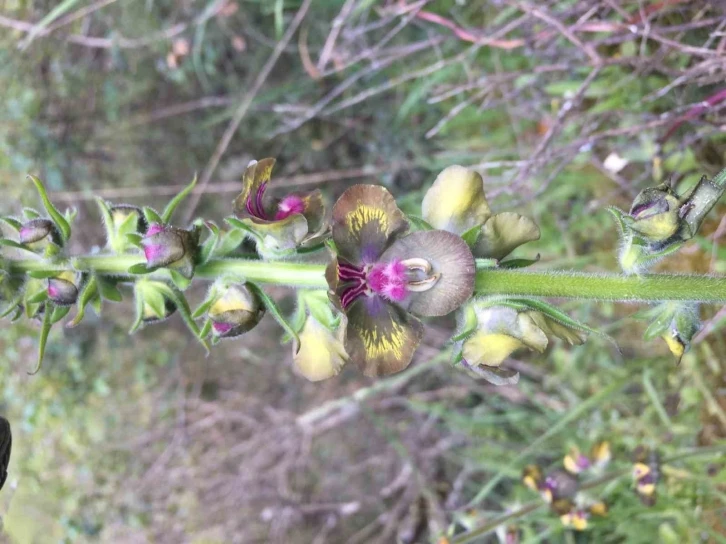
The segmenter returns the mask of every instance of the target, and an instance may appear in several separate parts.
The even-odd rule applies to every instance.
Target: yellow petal
[[[507,334],[477,332],[465,341],[463,347],[463,356],[469,364],[475,366],[482,365],[495,367],[500,365],[506,359],[515,351],[526,346],[522,341]]]
[[[461,234],[473,227],[484,224],[491,215],[484,191],[483,180],[480,174],[471,169],[457,165],[446,168],[439,174],[431,187],[427,192],[422,203],[422,217],[435,228]]]
[[[669,349],[674,356],[680,360],[685,352],[686,345],[683,341],[678,334],[667,333],[661,336],[665,341]]]
[[[473,250],[476,257],[502,259],[519,246],[530,241],[538,240],[541,234],[538,226],[531,218],[512,212],[504,212],[495,215],[488,219],[482,228],[481,233]]]
[[[342,341],[312,317],[308,317],[299,335],[300,341],[300,349],[294,357],[294,363],[299,373],[310,381],[319,381],[329,378],[338,374],[348,357],[345,351]]]

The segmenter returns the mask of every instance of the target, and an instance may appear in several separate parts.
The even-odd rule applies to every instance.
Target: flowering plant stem
[[[476,290],[478,295],[495,296],[499,295],[516,296],[551,297],[636,302],[645,302],[670,300],[726,303],[726,277],[658,274],[639,275],[598,274],[569,271],[527,271],[489,268],[482,268],[477,271]],[[327,285],[324,275],[325,265],[289,262],[269,262],[239,258],[214,259],[196,268],[196,277],[211,279],[223,276],[238,276],[253,282],[283,285],[300,288],[326,289]],[[139,256],[133,255],[105,256],[90,255],[49,264],[41,260],[11,260],[6,263],[12,272],[59,272],[69,270],[84,272],[95,272],[102,275],[126,275],[130,266],[143,262]],[[165,275],[164,270],[152,274]]]

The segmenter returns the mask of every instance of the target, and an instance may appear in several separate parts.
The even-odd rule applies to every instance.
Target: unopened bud
[[[674,236],[679,230],[681,223],[679,198],[668,185],[663,184],[657,187],[644,189],[635,199],[630,211],[630,215],[633,220],[630,224],[631,229],[651,242],[662,242]]]
[[[57,229],[54,223],[48,219],[33,219],[22,225],[19,231],[20,242],[24,244],[32,244],[46,240],[51,241],[57,244],[60,242],[60,237]]]
[[[73,305],[76,301],[79,293],[78,288],[75,282],[75,274],[71,272],[66,272],[57,277],[48,279],[47,295],[49,299],[57,305],[64,306]]]
[[[191,278],[193,274],[195,257],[198,249],[198,234],[171,226],[154,223],[150,225],[142,242],[147,265],[152,268],[165,267],[175,269],[187,278]]]
[[[226,286],[208,311],[208,316],[212,322],[212,330],[214,335],[221,338],[227,338],[237,336],[247,332],[256,326],[264,315],[266,309],[257,296],[245,284],[234,284]]]
[[[127,222],[131,216],[135,216],[135,227],[132,231],[142,234],[146,233],[148,226],[146,219],[141,209],[135,206],[123,204],[110,207],[110,213],[114,229],[117,233],[121,226]]]

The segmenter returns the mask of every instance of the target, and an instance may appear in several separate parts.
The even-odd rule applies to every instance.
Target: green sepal
[[[192,319],[197,319],[205,315],[212,306],[216,301],[218,297],[218,293],[213,289],[212,289],[205,300],[202,302],[192,314]]]
[[[197,176],[195,173],[193,180],[168,203],[161,216],[161,224],[168,224],[175,210],[178,206],[191,192],[194,188],[197,182]]]
[[[139,294],[137,289],[135,289],[135,318],[129,330],[129,334],[132,334],[138,330],[141,326],[143,322],[144,310],[144,300],[143,296]]]
[[[473,249],[481,234],[482,230],[481,225],[477,225],[465,231],[461,236],[462,238],[471,249]]]
[[[21,250],[32,254],[37,257],[37,253],[32,250],[24,245],[18,242],[4,238],[0,238],[0,246],[10,247],[12,248]]]
[[[28,272],[28,276],[35,279],[45,279],[57,276],[59,272],[55,271],[40,270]]]
[[[214,253],[220,240],[220,229],[216,224],[210,221],[205,221],[204,224],[210,232],[210,234],[201,246],[199,252],[199,263],[203,264],[209,261]]]
[[[142,246],[142,242],[143,236],[137,233],[127,233],[125,236],[126,241],[131,244],[139,248],[143,247]]]
[[[540,259],[540,255],[538,253],[535,259],[526,259],[522,258],[512,259],[505,261],[499,263],[499,267],[507,269],[512,269],[525,268],[537,263]]]
[[[49,241],[45,247],[44,254],[45,259],[52,259],[58,255],[61,251],[61,247]]]
[[[187,277],[178,271],[173,269],[169,269],[169,273],[172,281],[175,285],[180,291],[184,291],[190,286],[192,282],[191,278]]]
[[[70,239],[71,233],[71,228],[69,223],[64,216],[55,207],[50,200],[43,184],[36,176],[28,175],[29,179],[33,182],[40,196],[46,211],[57,227],[61,235],[63,241],[66,242]]]
[[[649,341],[661,336],[669,331],[671,321],[674,315],[673,313],[665,311],[661,311],[656,313],[655,319],[651,322],[644,332],[643,337],[644,340]]]
[[[221,238],[213,254],[218,257],[224,257],[234,252],[242,243],[246,237],[246,233],[238,229],[234,228],[233,229],[225,232],[221,235]]]
[[[85,315],[85,308],[98,293],[98,289],[97,280],[95,275],[91,275],[88,280],[83,286],[79,294],[77,303],[78,309],[77,313],[74,319],[69,322],[66,327],[71,328],[75,327],[81,322]]]
[[[17,232],[22,228],[22,222],[14,218],[10,217],[0,217],[0,221],[4,223]]]
[[[48,304],[45,309],[44,315],[39,335],[39,342],[37,363],[36,367],[32,372],[28,372],[29,375],[35,375],[41,368],[45,352],[47,341],[52,324],[52,313],[54,309],[53,304]]]
[[[161,224],[165,224],[162,219],[160,215],[154,209],[150,207],[143,207],[142,211],[149,225],[153,223]]]
[[[606,208],[613,218],[619,231],[619,236],[624,237],[629,231],[629,220],[628,222],[629,215],[625,212],[614,206],[611,206]]]
[[[107,278],[101,277],[96,277],[98,292],[103,299],[113,302],[122,302],[122,295],[118,289],[116,283]]]
[[[104,199],[98,197],[95,199],[99,208],[106,230],[107,238],[107,242],[111,244],[112,239],[115,237],[115,233],[113,229],[113,225],[114,226],[109,205]]]
[[[26,207],[22,209],[22,213],[24,217],[28,220],[31,220],[41,218],[41,213],[36,210],[32,208]]]
[[[43,290],[38,292],[26,299],[26,304],[39,304],[45,302],[48,298],[47,291]]]
[[[209,336],[211,332],[212,328],[212,320],[207,318],[199,331],[198,338],[203,339]],[[212,342],[216,344],[214,337]]]
[[[6,308],[0,314],[0,319],[4,318],[8,316],[15,310],[19,310],[19,307],[23,299],[24,293],[20,292],[15,298],[11,300]]]
[[[293,355],[298,353],[300,346],[300,341],[297,333],[284,317],[276,303],[258,286],[252,283],[245,284],[255,293],[264,304],[266,308],[291,339],[293,342]]]
[[[64,318],[70,312],[71,306],[54,306],[51,318],[51,324],[55,324]]]
[[[435,230],[434,227],[425,220],[418,216],[410,215],[406,217],[411,227],[411,232],[422,231]]]
[[[200,342],[207,352],[209,354],[209,346],[204,338],[200,337],[200,331],[192,316],[188,302],[181,292],[167,285],[159,286],[159,290],[176,305],[178,311],[186,325],[193,334]]]
[[[103,300],[101,296],[97,295],[91,299],[90,304],[93,308],[96,314],[100,315],[102,310],[102,306]]]
[[[263,239],[257,232],[248,225],[236,218],[232,217],[229,217],[224,219],[230,226],[234,228],[244,232],[247,236],[253,238],[257,242],[262,243]]]
[[[452,336],[451,341],[455,342],[459,342],[465,339],[474,332],[476,331],[478,324],[476,314],[473,308],[469,305],[464,305],[457,315],[457,321],[462,321],[459,327],[460,331],[456,335]]]
[[[137,263],[128,268],[128,273],[134,275],[144,275],[149,274],[157,270],[157,268],[152,268],[148,267],[146,263]]]

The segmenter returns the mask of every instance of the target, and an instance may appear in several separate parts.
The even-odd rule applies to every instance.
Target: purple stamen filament
[[[268,220],[267,214],[265,212],[262,202],[265,191],[267,186],[267,182],[263,182],[257,189],[254,196],[250,195],[247,200],[246,205],[246,209],[249,214],[260,219]]]
[[[347,284],[341,296],[341,304],[345,310],[359,297],[363,295],[369,296],[376,294],[392,302],[400,302],[408,295],[407,282],[407,268],[401,261],[396,260],[388,263],[378,263],[361,267],[342,262],[338,262],[338,276],[341,283]]]

